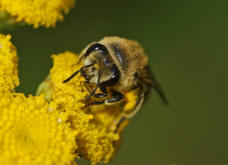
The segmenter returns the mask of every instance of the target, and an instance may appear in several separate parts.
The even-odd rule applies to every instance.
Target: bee
[[[151,88],[155,89],[161,97],[163,101],[167,104],[167,100],[160,86],[157,82],[149,68],[148,63],[148,59],[143,50],[143,49],[136,41],[118,37],[115,36],[111,37],[106,37],[98,42],[94,42],[90,44],[82,51],[80,56],[79,61],[83,60],[83,66],[69,77],[62,82],[66,83],[79,73],[86,79],[85,83],[94,85],[94,87],[86,99],[87,106],[103,104],[107,105],[116,103],[120,102],[124,99],[127,92],[133,91],[137,94],[136,103],[129,112],[122,112],[118,119],[115,123],[115,129],[117,129],[122,122],[126,119],[130,119],[140,108],[143,103],[147,97],[149,93]],[[97,99],[91,99],[91,97],[99,98]],[[96,92],[99,88],[100,92]]]

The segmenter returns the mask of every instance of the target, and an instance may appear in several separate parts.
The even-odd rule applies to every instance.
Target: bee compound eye
[[[108,50],[107,49],[104,45],[98,43],[94,43],[96,44],[91,45],[87,50],[85,54],[85,58],[86,57],[92,52],[96,51],[100,51],[104,54],[108,54]]]

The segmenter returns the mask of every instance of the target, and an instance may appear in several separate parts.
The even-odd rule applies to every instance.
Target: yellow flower
[[[75,139],[77,132],[71,128],[70,129],[70,124],[66,122],[66,116],[57,111],[54,105],[49,105],[41,95],[36,97],[32,96],[26,97],[22,94],[0,93],[0,164],[5,165],[52,165],[56,164],[61,165],[70,165],[74,163],[75,151],[77,147],[76,144]]]
[[[15,87],[19,85],[19,80],[18,75],[17,64],[18,60],[17,56],[16,49],[12,43],[10,41],[11,38],[10,35],[4,35],[0,34],[0,91],[12,91]]]
[[[0,11],[6,12],[10,14],[11,16],[15,17],[18,22],[24,21],[25,22],[30,25],[32,25],[36,28],[40,26],[50,27],[51,25],[53,28],[58,20],[62,21],[63,19],[63,13],[68,13],[70,8],[72,8],[74,5],[75,0],[0,0]]]
[[[120,135],[122,130],[126,125],[127,120],[123,125],[121,129],[115,133],[111,128],[112,124],[113,124],[120,113],[122,109],[120,105],[112,106],[96,106],[88,108],[84,108],[85,104],[83,101],[88,93],[85,87],[84,82],[84,78],[79,75],[75,76],[72,80],[66,83],[63,83],[63,79],[64,80],[81,67],[81,64],[77,64],[78,60],[78,56],[70,52],[66,52],[58,55],[53,55],[54,64],[47,79],[41,84],[38,90],[38,94],[43,93],[45,94],[46,99],[50,101],[50,103],[54,102],[57,106],[57,109],[66,113],[70,116],[70,120],[72,124],[72,127],[78,130],[77,140],[78,148],[76,152],[83,157],[91,161],[93,164],[102,162],[107,163],[115,154],[119,146],[120,140]]]
[[[15,47],[10,43],[10,36],[0,35],[0,114],[0,164],[9,165],[52,165],[56,164],[61,165],[69,165],[76,164],[74,160],[80,156],[90,160],[92,164],[101,163],[108,163],[114,156],[119,147],[121,138],[121,133],[124,128],[128,124],[128,120],[122,123],[117,131],[112,130],[113,124],[118,120],[122,110],[126,111],[135,105],[135,97],[134,93],[127,94],[124,105],[120,104],[109,106],[102,105],[100,106],[93,106],[85,108],[85,97],[89,94],[84,84],[84,78],[78,74],[70,81],[64,84],[63,81],[79,68],[82,64],[77,64],[78,56],[70,52],[66,52],[58,55],[53,55],[54,63],[49,75],[46,79],[40,86],[38,90],[38,96],[32,96],[26,97],[22,94],[13,92],[15,86],[19,84],[17,73],[17,56]]]
[[[22,94],[16,93],[12,91],[19,82],[17,74],[17,57],[16,50],[10,41],[10,35],[5,36],[0,34],[0,154],[0,164],[9,165],[52,165],[56,164],[63,165],[69,165],[76,164],[74,160],[76,156],[75,151],[77,149],[76,140],[77,131],[71,128],[71,124],[67,121],[68,119],[67,113],[63,113],[56,110],[56,104],[52,102],[50,105],[43,96],[32,96],[26,97]]]

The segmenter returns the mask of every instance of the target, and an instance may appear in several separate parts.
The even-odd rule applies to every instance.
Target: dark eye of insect
[[[107,49],[104,45],[97,43],[96,43],[92,45],[87,49],[85,56],[85,57],[89,55],[91,52],[96,51],[101,51],[103,55],[104,54],[108,54],[108,50]]]

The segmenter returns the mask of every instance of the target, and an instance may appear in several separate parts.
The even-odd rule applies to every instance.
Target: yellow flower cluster
[[[70,123],[67,122],[68,118],[67,114],[57,110],[55,103],[49,104],[43,96],[32,96],[26,97],[22,94],[13,92],[14,87],[18,84],[16,48],[10,43],[10,36],[0,35],[0,89],[0,160],[0,164],[9,165],[42,165],[40,164],[49,165],[55,164],[64,165],[70,165],[75,164],[74,158],[76,157],[75,151],[77,148],[76,141],[77,131],[71,127]]]
[[[23,21],[30,25],[32,25],[36,28],[40,26],[50,27],[51,26],[55,26],[55,25],[58,20],[62,21],[63,19],[63,13],[68,13],[70,8],[74,7],[75,0],[0,0],[0,11],[9,13],[12,16],[16,18],[16,21],[21,22]]]
[[[16,49],[12,43],[10,41],[11,38],[10,35],[5,36],[0,34],[0,90],[3,91],[12,91],[15,87],[19,85],[19,80],[17,74],[18,74],[17,65],[18,59],[16,51]]]
[[[70,125],[63,120],[64,116],[62,117],[61,113],[55,109],[55,107],[48,105],[45,100],[42,96],[36,97],[31,96],[27,98],[22,94],[0,93],[0,154],[0,164],[5,165],[28,165],[55,164],[64,165],[74,163],[74,152],[77,147],[75,139],[77,133],[74,129],[70,128]]]
[[[31,96],[25,97],[23,94],[15,93],[14,89],[19,83],[17,72],[17,56],[15,47],[10,43],[10,36],[0,35],[0,154],[0,164],[9,165],[28,165],[32,164],[37,165],[52,165],[56,164],[61,165],[69,165],[76,164],[74,160],[80,156],[90,160],[92,164],[101,163],[108,163],[113,157],[119,147],[121,132],[128,123],[128,121],[123,122],[117,131],[113,131],[112,127],[121,112],[122,107],[120,105],[106,106],[93,106],[85,108],[84,98],[89,94],[84,84],[84,79],[80,74],[67,83],[63,83],[63,80],[67,78],[81,66],[81,64],[77,64],[78,56],[70,52],[66,52],[58,55],[53,55],[54,63],[49,75],[38,89],[38,96]],[[133,106],[135,102],[134,98],[134,94],[129,94],[128,101],[124,109],[126,110]]]
[[[78,130],[77,141],[78,148],[77,153],[83,157],[89,160],[93,163],[105,163],[109,162],[114,155],[118,148],[119,143],[120,139],[120,131],[114,133],[110,128],[113,123],[120,112],[120,108],[118,105],[109,107],[102,106],[96,107],[84,108],[85,105],[83,101],[88,92],[84,84],[85,79],[81,76],[77,76],[67,83],[63,83],[63,80],[70,76],[70,75],[81,67],[81,64],[77,65],[78,60],[78,56],[70,52],[66,52],[58,55],[53,55],[54,64],[47,79],[43,82],[38,90],[38,93],[44,93],[47,100],[51,100],[50,103],[54,102],[58,105],[58,109],[66,113],[70,116],[70,120],[72,124],[72,127]]]

